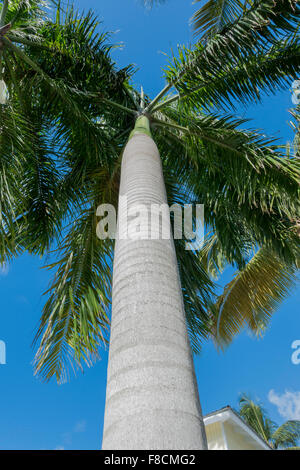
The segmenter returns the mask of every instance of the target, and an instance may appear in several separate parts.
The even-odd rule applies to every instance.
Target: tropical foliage
[[[161,155],[169,203],[203,203],[205,207],[205,224],[210,233],[202,251],[185,251],[182,240],[176,240],[176,249],[190,336],[194,351],[199,351],[203,340],[212,335],[220,345],[226,344],[247,325],[257,336],[263,332],[274,309],[293,287],[299,254],[298,236],[295,222],[299,213],[299,160],[292,155],[288,157],[275,143],[255,130],[244,130],[245,121],[231,114],[235,104],[259,100],[263,94],[283,88],[294,79],[300,68],[299,41],[295,33],[299,19],[299,4],[290,0],[254,2],[245,14],[190,50],[181,48],[165,70],[166,87],[153,99],[134,89],[129,83],[133,71],[132,66],[119,70],[110,57],[109,35],[99,32],[99,23],[92,13],[80,15],[71,9],[64,13],[58,10],[54,19],[48,19],[39,1],[2,1],[1,24],[8,26],[1,34],[1,65],[10,96],[5,105],[0,105],[1,117],[1,217],[0,262],[6,262],[22,251],[43,255],[54,247],[57,259],[49,266],[55,273],[47,297],[36,339],[39,343],[36,359],[36,371],[44,378],[65,379],[68,373],[67,363],[90,364],[98,357],[100,344],[106,344],[109,324],[112,242],[98,240],[96,236],[96,208],[101,202],[117,204],[121,155],[137,116],[144,113],[149,117],[153,136]],[[234,265],[239,272],[218,298],[211,274],[219,274],[228,265]]]
[[[297,445],[300,438],[300,420],[288,420],[279,427],[269,418],[265,409],[260,404],[253,402],[245,393],[240,397],[239,404],[239,414],[250,427],[271,447],[275,449],[300,449]]]
[[[194,14],[191,21],[196,35],[200,35],[204,38],[212,36],[216,33],[220,33],[226,25],[233,22],[255,3],[251,0],[209,0],[201,6]],[[203,0],[194,0],[196,4],[200,3]]]

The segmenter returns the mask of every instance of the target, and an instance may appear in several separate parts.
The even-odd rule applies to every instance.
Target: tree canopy
[[[270,419],[267,412],[262,405],[251,400],[251,398],[245,394],[242,394],[239,400],[239,414],[250,427],[268,444],[275,449],[299,449],[297,445],[300,438],[300,420],[288,420],[278,427],[276,423]]]
[[[152,134],[161,155],[169,203],[203,203],[205,207],[205,224],[209,233],[201,251],[186,251],[182,239],[175,242],[190,337],[194,351],[199,351],[203,340],[212,336],[221,346],[227,344],[247,325],[257,336],[263,333],[274,310],[294,285],[299,253],[297,222],[299,215],[299,160],[258,131],[244,129],[246,122],[234,114],[234,103],[247,103],[260,100],[263,95],[284,88],[294,79],[300,68],[299,40],[296,34],[299,18],[299,3],[291,0],[254,2],[244,13],[211,37],[189,49],[182,47],[170,60],[163,77],[168,83],[155,99],[132,86],[133,66],[119,69],[111,58],[110,38],[92,12],[80,14],[72,8],[47,16],[44,4],[36,0],[4,1],[1,12],[0,48],[2,76],[8,88],[8,99],[0,108],[0,199],[1,209],[0,262],[6,262],[25,251],[42,256],[54,247],[56,260],[49,265],[55,273],[48,291],[36,339],[39,344],[36,359],[36,371],[48,379],[55,375],[59,381],[67,376],[67,363],[90,364],[98,357],[100,344],[107,344],[110,307],[112,240],[100,241],[96,235],[96,207],[103,202],[117,205],[121,155],[138,115],[145,114],[150,120]],[[236,266],[237,274],[221,296],[217,296],[213,276],[221,273],[227,265]]]

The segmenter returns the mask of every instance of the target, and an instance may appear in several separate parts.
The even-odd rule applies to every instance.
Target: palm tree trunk
[[[193,362],[187,330],[180,283],[174,246],[172,239],[142,240],[122,239],[118,236],[115,247],[112,304],[112,317],[103,440],[103,449],[176,449],[191,450],[207,448],[205,432],[203,423]],[[136,127],[124,151],[121,174],[120,196],[127,196],[128,209],[137,203],[146,205],[167,203],[161,162],[158,150],[151,136],[147,118],[143,117],[137,120]],[[119,219],[123,209],[119,199]]]

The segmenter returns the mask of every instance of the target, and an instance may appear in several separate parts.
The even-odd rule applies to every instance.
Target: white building
[[[226,407],[209,414],[204,417],[204,422],[206,431],[209,450],[271,450],[271,449],[260,436],[247,425],[244,421],[230,406]]]

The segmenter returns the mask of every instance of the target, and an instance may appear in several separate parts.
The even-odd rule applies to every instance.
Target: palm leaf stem
[[[5,20],[8,8],[8,0],[4,0],[1,13],[0,20],[0,27],[4,25],[5,24]]]
[[[173,84],[174,83],[168,83],[158,94],[150,103],[145,109],[145,112],[149,113],[153,108],[168,91],[172,88]]]

